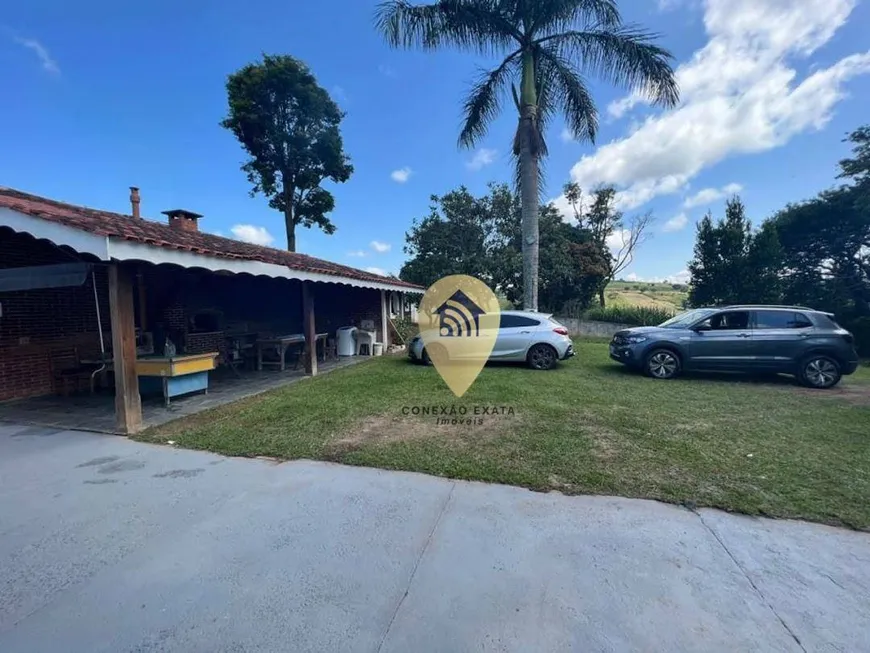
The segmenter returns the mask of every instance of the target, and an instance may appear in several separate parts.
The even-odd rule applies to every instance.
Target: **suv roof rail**
[[[800,310],[815,311],[815,309],[803,306],[793,305],[783,305],[761,304],[736,304],[734,305],[728,305],[720,308],[747,308],[770,309],[783,309]]]

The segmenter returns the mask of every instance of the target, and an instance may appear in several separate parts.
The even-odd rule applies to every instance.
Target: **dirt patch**
[[[620,451],[619,442],[625,438],[622,438],[613,430],[598,424],[590,424],[583,427],[583,431],[591,440],[593,444],[593,452],[596,458],[603,462],[608,462],[616,458]]]
[[[691,422],[682,422],[673,424],[672,429],[676,432],[683,434],[695,434],[701,432],[707,432],[714,428],[713,424],[709,422],[700,420],[696,420]]]
[[[335,453],[350,451],[370,445],[381,445],[402,442],[409,442],[429,440],[438,441],[453,446],[466,446],[471,443],[492,439],[517,427],[519,420],[516,416],[493,415],[482,418],[482,424],[438,424],[434,417],[423,418],[419,417],[381,415],[366,418],[356,423],[338,438],[330,442],[330,449]]]
[[[831,389],[825,390],[818,390],[810,388],[796,388],[796,392],[808,397],[828,399],[836,399],[843,400],[853,405],[863,407],[870,407],[870,386],[852,385],[839,385]]]

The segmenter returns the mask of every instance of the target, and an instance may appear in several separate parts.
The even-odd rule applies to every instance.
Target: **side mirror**
[[[701,332],[710,331],[711,329],[712,328],[708,325],[697,325],[693,327],[692,326],[692,330],[696,332]]]

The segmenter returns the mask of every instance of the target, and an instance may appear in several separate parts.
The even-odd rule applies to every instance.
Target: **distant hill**
[[[621,280],[612,282],[606,287],[605,296],[607,306],[636,306],[661,308],[675,312],[683,310],[684,303],[688,297],[688,286],[683,284],[657,283]]]

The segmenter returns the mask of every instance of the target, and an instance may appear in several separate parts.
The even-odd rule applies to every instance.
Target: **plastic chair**
[[[362,346],[366,346],[368,356],[373,356],[374,351],[375,333],[370,331],[364,331],[358,330],[356,333],[356,355],[361,355]]]

